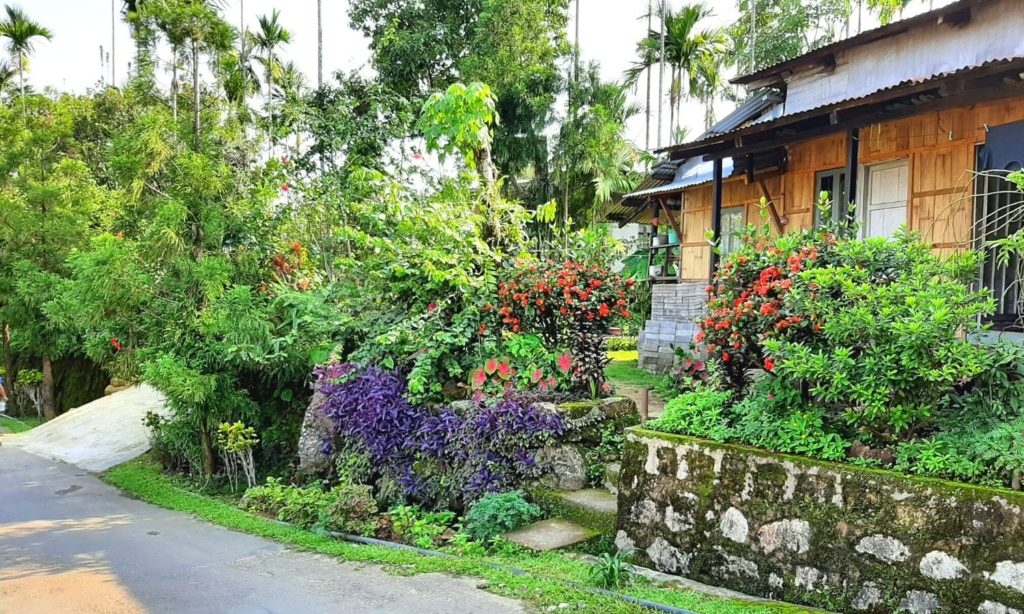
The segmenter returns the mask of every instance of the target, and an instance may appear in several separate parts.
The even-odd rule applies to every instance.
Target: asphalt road
[[[275,543],[213,525],[130,498],[78,468],[3,446],[0,450],[0,614],[24,614],[245,613],[476,613],[499,614],[525,611],[519,603],[475,589],[475,581],[434,574],[403,577],[391,576],[377,567],[347,563],[322,555],[293,551]]]

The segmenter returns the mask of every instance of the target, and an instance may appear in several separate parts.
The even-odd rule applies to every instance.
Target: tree
[[[571,52],[565,33],[569,0],[354,0],[349,8],[352,24],[371,39],[372,62],[383,84],[415,104],[457,82],[488,83],[497,99],[496,109],[502,120],[495,128],[492,150],[496,174],[533,178],[527,184],[536,190],[526,195],[533,206],[549,199],[550,150],[546,133],[554,120],[552,108],[565,80],[558,66]],[[520,182],[505,183],[507,190],[517,190]]]
[[[692,95],[705,106],[705,119],[704,124],[705,130],[709,130],[716,122],[714,106],[717,101],[730,96],[731,90],[723,73],[727,60],[727,56],[706,54],[698,58],[691,70],[689,90]]]
[[[691,84],[695,69],[705,56],[720,56],[727,52],[728,40],[724,30],[712,28],[701,29],[701,23],[713,14],[711,9],[701,4],[684,5],[679,11],[667,10],[663,17],[665,30],[664,61],[670,68],[670,128],[674,131],[678,128],[680,105],[689,94],[683,90]],[[661,32],[650,30],[647,36],[638,43],[639,58],[627,73],[627,83],[634,85],[644,71],[662,60],[662,47]]]
[[[882,24],[888,24],[897,16],[901,17],[905,8],[910,4],[911,0],[867,0],[867,6],[870,11],[877,13]]]
[[[35,39],[42,38],[48,40],[52,40],[52,33],[46,28],[30,19],[24,11],[17,7],[5,5],[6,18],[0,22],[0,37],[7,39],[7,48],[9,52],[16,61],[16,67],[19,75],[20,91],[23,98],[25,94],[25,87],[24,74],[27,67],[28,57],[34,51]]]
[[[276,56],[276,52],[278,48],[290,42],[292,36],[279,22],[280,13],[275,8],[269,16],[262,16],[258,18],[259,29],[251,36],[256,48],[264,54],[259,59],[263,66],[266,82],[266,107],[269,127],[268,131],[271,147],[273,153],[274,141],[273,126],[274,122],[273,111],[273,95],[275,78],[280,77],[282,68]]]
[[[740,0],[739,5],[740,18],[729,28],[734,63],[748,73],[792,58],[832,42],[837,39],[851,12],[849,0]],[[751,25],[751,12],[753,12],[754,30]],[[754,48],[751,54],[752,39]]]
[[[43,377],[42,388],[42,409],[47,419],[55,417],[53,361],[76,352],[80,341],[73,332],[50,321],[45,314],[45,305],[59,294],[67,271],[64,260],[73,250],[84,247],[93,233],[102,228],[110,213],[116,210],[108,192],[97,185],[87,165],[78,158],[79,146],[73,135],[75,114],[88,114],[88,105],[70,97],[52,101],[37,96],[23,101],[30,113],[22,112],[22,122],[15,121],[12,109],[0,107],[0,125],[5,127],[0,133],[0,214],[0,289],[4,298],[0,308],[0,320],[12,328],[11,346],[22,355],[41,361]]]
[[[569,194],[568,203],[572,218],[584,224],[592,220],[598,207],[609,201],[614,195],[629,192],[640,181],[641,155],[625,135],[625,123],[642,111],[638,106],[628,103],[627,86],[600,81],[598,65],[592,64],[583,69],[581,77],[573,87],[572,99],[574,107],[560,129],[553,156],[554,180]]]

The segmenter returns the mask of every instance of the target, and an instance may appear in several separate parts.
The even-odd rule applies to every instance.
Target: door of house
[[[907,222],[907,211],[909,176],[909,165],[907,159],[866,166],[865,171],[866,176],[862,225],[862,232],[864,237],[888,237],[894,235],[899,228]]]

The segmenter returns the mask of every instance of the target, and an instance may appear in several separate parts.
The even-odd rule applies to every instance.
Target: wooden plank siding
[[[971,245],[973,216],[972,185],[976,146],[985,141],[986,127],[1024,120],[1024,96],[994,102],[925,113],[900,120],[869,125],[860,130],[859,163],[863,165],[902,159],[909,159],[908,226],[933,245],[937,254],[948,254]],[[846,133],[837,133],[788,146],[788,169],[784,176],[768,176],[765,181],[780,214],[788,220],[787,231],[810,227],[813,222],[813,206],[817,199],[815,177],[816,172],[844,167],[846,154]],[[704,235],[711,226],[711,186],[704,185],[684,190],[682,202],[682,235],[680,278],[685,281],[706,280],[710,264],[710,249]],[[742,206],[747,208],[747,223],[764,223],[759,216],[758,206],[762,193],[757,181],[747,184],[744,177],[726,180],[723,192],[723,208]]]

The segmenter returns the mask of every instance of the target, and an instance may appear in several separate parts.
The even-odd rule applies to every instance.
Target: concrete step
[[[564,519],[604,534],[614,534],[617,522],[617,497],[608,490],[603,489],[586,489],[574,491],[536,490],[532,493],[534,499],[549,517]]]
[[[508,540],[534,551],[547,551],[566,547],[586,541],[596,536],[598,532],[578,525],[570,521],[558,518],[553,518],[540,521],[512,532],[506,533],[503,537]]]

